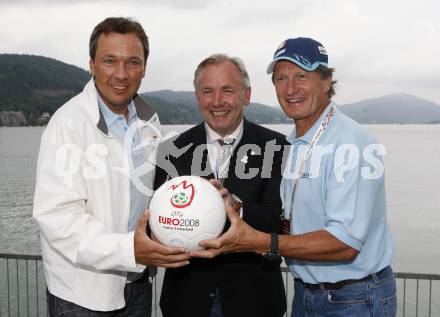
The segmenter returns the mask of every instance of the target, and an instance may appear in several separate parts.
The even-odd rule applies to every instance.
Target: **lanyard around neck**
[[[300,164],[300,167],[297,174],[293,177],[293,181],[291,193],[287,193],[288,189],[286,185],[287,180],[283,177],[281,183],[281,191],[283,194],[282,201],[283,199],[284,218],[288,219],[292,218],[294,198],[299,178],[301,178],[305,170],[306,163],[314,148],[317,143],[320,139],[324,132],[328,127],[333,119],[336,112],[336,108],[332,107],[323,120],[319,128],[315,133],[305,152]],[[289,196],[290,204],[287,205],[285,199]],[[293,154],[293,148],[292,151]]]

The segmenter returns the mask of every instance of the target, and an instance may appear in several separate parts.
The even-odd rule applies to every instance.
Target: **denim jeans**
[[[90,310],[83,307],[62,299],[53,295],[47,291],[47,304],[50,317],[151,317],[152,297],[152,286],[148,278],[148,272],[146,276],[137,281],[127,284],[124,289],[124,294],[126,305],[124,308],[118,310],[106,312],[96,311]]]
[[[301,281],[295,279],[294,286],[294,297],[292,307],[292,317],[318,317],[322,316],[343,317],[395,317],[397,304],[396,293],[396,283],[392,270],[389,266],[378,275],[374,275],[366,281],[347,285],[335,290],[306,288]]]
[[[212,306],[211,311],[209,317],[223,317],[222,309],[221,304],[219,291],[217,288],[215,295]]]

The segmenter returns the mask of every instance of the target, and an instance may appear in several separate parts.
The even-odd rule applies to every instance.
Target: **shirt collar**
[[[128,106],[128,120],[129,122],[137,115],[136,108],[133,101],[134,100],[130,101],[129,105]]]
[[[244,120],[242,119],[240,123],[236,129],[230,134],[225,136],[225,137],[220,136],[219,134],[209,127],[209,126],[205,121],[205,126],[207,142],[208,144],[212,144],[218,140],[219,139],[221,139],[232,138],[236,140],[235,145],[237,141],[241,136],[243,132],[243,124]]]
[[[316,132],[318,130],[322,123],[324,119],[330,111],[335,105],[333,101],[331,101],[324,110],[322,114],[320,116],[312,126],[304,135],[298,138],[296,136],[296,130],[295,126],[291,133],[287,138],[288,142],[292,144],[300,140],[305,142],[307,143],[311,143]]]
[[[97,94],[98,98],[98,105],[101,112],[108,127],[112,126],[118,119],[121,115],[119,115],[111,111],[110,109],[105,103],[99,93]],[[128,122],[130,122],[136,115],[136,108],[132,100],[128,105]]]

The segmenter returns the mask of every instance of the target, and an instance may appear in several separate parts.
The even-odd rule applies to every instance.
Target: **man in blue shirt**
[[[227,209],[232,224],[230,230],[217,240],[205,241],[200,244],[208,250],[193,252],[193,256],[212,257],[224,252],[250,250],[274,258],[284,255],[294,277],[294,294],[292,316],[394,316],[396,311],[396,289],[394,276],[390,266],[394,251],[394,245],[386,218],[386,206],[382,157],[385,149],[360,125],[337,110],[331,98],[334,94],[333,69],[329,67],[327,53],[322,44],[310,38],[295,38],[284,41],[276,51],[267,71],[272,77],[279,102],[287,116],[294,120],[295,127],[288,139],[291,145],[281,186],[281,194],[284,210],[286,235],[269,234],[256,231],[234,214],[232,208]],[[228,204],[229,198],[226,189],[221,189]]]

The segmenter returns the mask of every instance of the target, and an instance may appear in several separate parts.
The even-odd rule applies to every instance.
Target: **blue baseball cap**
[[[317,41],[310,38],[300,37],[288,39],[281,43],[275,52],[272,60],[267,69],[267,74],[271,74],[276,63],[281,60],[286,60],[294,63],[306,71],[314,71],[320,64],[328,67],[328,56],[326,50],[322,44]]]

